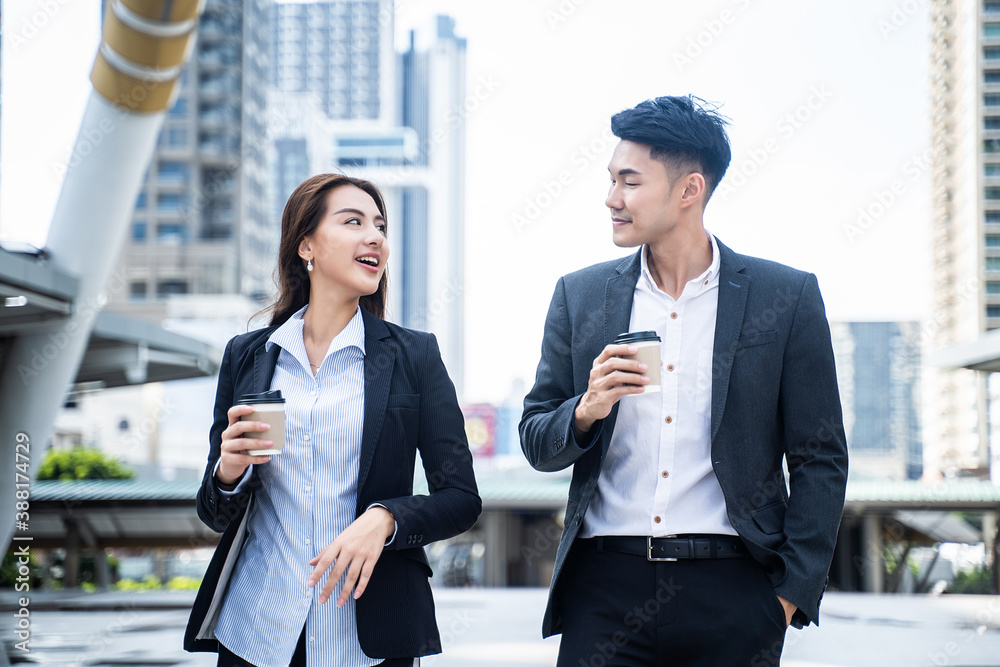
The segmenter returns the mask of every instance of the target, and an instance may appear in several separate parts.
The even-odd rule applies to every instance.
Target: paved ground
[[[782,664],[787,667],[1000,667],[1000,597],[974,596],[879,596],[829,593],[824,600],[822,627],[789,632]],[[162,593],[98,594],[75,597],[42,593],[30,596],[31,653],[12,652],[36,664],[86,667],[206,666],[215,664],[214,655],[187,654],[179,647],[193,594]],[[424,659],[421,667],[553,667],[559,639],[541,640],[539,627],[546,595],[542,589],[438,589],[435,593],[445,654]],[[16,607],[15,597],[9,592],[0,593],[0,635],[9,646]]]

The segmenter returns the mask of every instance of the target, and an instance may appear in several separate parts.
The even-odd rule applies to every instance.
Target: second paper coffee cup
[[[236,403],[240,405],[250,405],[254,408],[254,412],[241,416],[241,420],[259,421],[268,423],[270,427],[267,431],[259,432],[246,432],[243,437],[258,440],[269,440],[273,442],[270,448],[262,449],[247,449],[247,453],[251,455],[269,455],[281,453],[285,446],[285,403],[280,390],[272,390],[263,393],[242,395]]]
[[[631,356],[647,365],[646,375],[651,380],[644,388],[644,393],[653,393],[661,391],[660,339],[655,331],[642,331],[619,334],[613,343],[617,344],[627,344],[638,348],[636,355],[621,355],[625,356]]]

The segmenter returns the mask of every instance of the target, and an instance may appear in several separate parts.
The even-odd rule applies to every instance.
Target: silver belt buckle
[[[652,553],[652,536],[647,536],[647,560],[651,562],[675,562],[679,559],[670,557],[654,557]],[[669,539],[677,536],[671,535],[664,538],[665,539]]]

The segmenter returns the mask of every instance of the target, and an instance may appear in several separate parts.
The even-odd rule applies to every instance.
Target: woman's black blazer
[[[364,594],[356,601],[358,637],[362,651],[374,658],[418,657],[442,651],[428,578],[432,573],[422,546],[457,535],[471,528],[482,511],[464,427],[464,419],[434,336],[388,323],[362,310],[365,329],[364,390],[364,424],[358,472],[357,516],[373,503],[380,503],[392,512],[397,523],[396,540],[383,551]],[[214,629],[229,580],[245,536],[247,511],[261,482],[255,471],[240,493],[224,497],[214,481],[213,471],[220,454],[221,434],[228,425],[227,411],[241,395],[269,390],[280,347],[264,347],[275,326],[234,337],[227,345],[220,370],[207,465],[197,500],[197,511],[204,524],[223,533],[196,598],[183,641],[187,651],[219,651]],[[415,455],[419,450],[430,494],[413,495]]]

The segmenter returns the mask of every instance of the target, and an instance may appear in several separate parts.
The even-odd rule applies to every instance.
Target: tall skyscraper
[[[406,163],[425,170],[429,177],[401,183],[401,206],[404,217],[404,254],[400,268],[403,296],[399,318],[403,325],[433,331],[438,337],[446,364],[461,393],[464,384],[465,250],[465,160],[466,106],[469,102],[466,92],[466,40],[455,35],[453,18],[438,15],[432,42],[426,50],[418,50],[411,32],[409,48],[399,59],[399,123],[416,131],[419,141],[418,153]]]
[[[393,117],[392,92],[394,2],[390,0],[323,0],[310,2],[277,2],[270,8],[271,38],[271,55],[270,82],[273,90],[283,93],[310,93],[316,97],[321,108],[330,119],[379,119],[390,123]]]
[[[238,295],[258,301],[270,288],[277,236],[268,205],[264,158],[266,146],[265,118],[268,47],[269,0],[208,0],[198,31],[196,53],[185,68],[180,93],[165,123],[136,205],[130,235],[118,264],[128,286],[127,293],[112,295],[109,307],[159,321],[166,317],[166,301],[174,295]]]
[[[299,63],[310,61],[310,44],[328,41],[342,32],[337,22],[361,12],[354,5],[366,6],[369,24],[378,15],[379,56],[369,52],[374,38],[354,50],[364,55],[355,66],[348,58],[330,58],[319,65],[325,73],[307,81],[304,74],[288,90],[273,93],[269,105],[271,183],[275,209],[279,211],[294,187],[307,175],[333,169],[374,181],[384,193],[389,214],[390,246],[388,318],[402,325],[436,334],[444,359],[461,397],[464,369],[464,279],[466,42],[455,34],[453,18],[438,16],[427,48],[418,48],[413,34],[407,49],[388,65],[384,53],[392,53],[391,19],[385,19],[384,2],[335,1],[278,5],[276,25],[287,38],[275,42],[274,62],[285,62],[282,77],[303,71]],[[365,105],[326,89],[325,83],[356,74],[381,77],[383,82],[365,89],[379,91],[377,114],[369,94]],[[339,113],[319,120],[315,111],[333,108]]]
[[[934,278],[932,315],[928,328],[934,350],[974,341],[985,332],[1000,327],[1000,3],[977,0],[932,0],[932,65],[931,94],[933,170],[933,266]],[[933,393],[928,416],[928,444],[943,471],[986,476],[990,443],[988,375],[970,370],[930,371],[929,380]]]
[[[923,472],[923,431],[921,421],[921,328],[918,322],[833,322],[831,330],[850,458],[851,473],[860,477],[894,479],[919,479]]]
[[[129,237],[118,260],[115,283],[127,286],[109,294],[108,309],[155,321],[221,348],[229,337],[246,329],[246,320],[271,290],[278,234],[269,206],[266,159],[266,88],[268,76],[270,0],[208,0],[199,23],[195,50],[183,72],[179,94],[163,125],[155,151],[136,202]],[[209,419],[215,380],[205,379],[96,392],[80,399],[82,438],[124,459],[127,463],[154,469],[172,468],[194,475],[205,461],[205,419]],[[131,424],[127,430],[117,429],[116,424]]]

